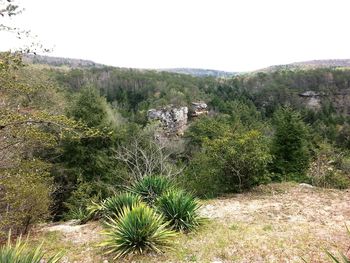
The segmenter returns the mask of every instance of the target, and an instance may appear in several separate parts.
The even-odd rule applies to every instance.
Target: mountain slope
[[[38,55],[25,55],[23,58],[26,63],[33,64],[49,65],[50,66],[59,67],[66,66],[72,68],[99,68],[107,65],[105,65],[96,63],[93,61],[81,59],[75,59],[69,58],[57,57]],[[238,74],[234,72],[229,72],[217,70],[207,69],[185,68],[171,68],[167,69],[154,69],[158,72],[165,72],[183,74],[190,75],[196,77],[231,77]],[[142,68],[138,70],[143,70]]]
[[[156,71],[163,71],[172,73],[176,73],[190,75],[197,77],[231,77],[240,73],[233,72],[229,72],[217,70],[208,69],[188,68],[169,68],[167,69],[159,69]]]
[[[346,68],[350,67],[350,59],[329,59],[327,60],[314,60],[308,61],[298,62],[282,65],[276,65],[261,69],[256,71],[257,72],[268,72],[282,70],[289,70],[306,69],[327,68]]]
[[[76,59],[59,57],[55,57],[39,55],[24,55],[23,58],[24,62],[31,64],[38,64],[47,65],[51,66],[58,67],[66,66],[72,68],[86,68],[97,67],[101,67],[104,65],[93,62],[93,61],[81,59]]]

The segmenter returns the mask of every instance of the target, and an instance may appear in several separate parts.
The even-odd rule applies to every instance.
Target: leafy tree
[[[37,161],[26,162],[22,161],[19,168],[7,169],[2,171],[3,173],[1,177],[0,189],[2,190],[0,196],[0,205],[1,209],[0,216],[0,229],[2,233],[0,231],[0,239],[5,237],[10,228],[15,235],[27,232],[32,224],[47,219],[49,216],[49,208],[51,201],[52,181],[49,174],[45,168],[46,164]]]
[[[42,154],[45,149],[55,147],[59,141],[69,133],[77,134],[76,130],[80,125],[64,116],[52,114],[49,109],[42,109],[38,96],[42,96],[48,92],[47,86],[52,87],[49,83],[30,78],[23,79],[17,75],[22,69],[22,62],[19,54],[3,53],[0,56],[0,93],[2,97],[2,102],[0,109],[0,151],[0,234],[5,234],[11,226],[16,234],[26,232],[32,224],[47,218],[49,214],[49,208],[51,203],[52,181],[49,176],[50,166]]]
[[[192,153],[198,152],[206,141],[216,139],[222,136],[231,130],[229,119],[227,116],[218,116],[213,118],[204,116],[194,121],[186,132],[185,137],[187,141],[187,151],[190,155]]]
[[[237,130],[237,128],[230,132],[223,134],[218,138],[212,140],[208,140],[204,143],[202,151],[196,154],[191,161],[187,170],[184,185],[194,190],[197,194],[207,196],[230,192],[238,192],[250,188],[255,185],[268,182],[270,178],[267,168],[272,159],[269,151],[268,142],[264,136],[257,130],[250,130],[246,131],[243,129]]]
[[[308,147],[308,128],[302,120],[300,114],[287,107],[282,107],[274,115],[274,123],[275,133],[273,137],[272,148],[272,152],[274,156],[274,160],[272,166],[272,171],[285,176],[293,174],[300,178],[302,178],[308,168],[310,157],[310,153]]]

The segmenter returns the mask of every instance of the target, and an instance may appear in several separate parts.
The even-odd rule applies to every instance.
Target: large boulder
[[[192,102],[191,109],[191,115],[192,117],[196,117],[204,114],[207,114],[208,112],[207,108],[207,104],[203,102]]]
[[[186,127],[187,122],[188,118],[188,107],[175,107],[171,105],[160,109],[150,109],[148,112],[148,119],[152,121],[152,120],[156,120],[160,121],[160,124],[164,131],[167,135],[182,135]]]

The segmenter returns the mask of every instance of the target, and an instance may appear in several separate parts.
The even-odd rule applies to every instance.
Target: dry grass
[[[260,187],[249,193],[228,196],[203,202],[202,214],[210,219],[208,223],[197,232],[186,235],[181,235],[174,241],[174,249],[161,255],[136,256],[122,260],[121,262],[244,262],[301,262],[301,256],[308,262],[330,262],[322,250],[326,248],[332,251],[345,251],[350,244],[350,239],[346,234],[344,223],[350,223],[350,200],[350,192],[303,187],[291,184],[276,184]],[[58,229],[54,232],[49,232],[56,229],[45,228],[35,236],[37,240],[46,239],[46,248],[51,251],[56,251],[56,247],[69,251],[65,262],[102,262],[107,259],[102,256],[102,251],[95,246],[102,238],[99,234],[100,227],[95,223],[91,223],[74,232],[65,232]],[[50,241],[54,235],[54,242]]]

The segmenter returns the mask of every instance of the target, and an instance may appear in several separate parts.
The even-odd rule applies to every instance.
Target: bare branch
[[[170,158],[170,154],[165,152],[165,147],[156,142],[151,140],[146,143],[140,138],[135,138],[133,142],[128,145],[128,147],[120,146],[115,153],[115,159],[119,160],[125,164],[133,178],[137,180],[147,176],[156,174],[171,177],[178,175],[182,172],[184,168],[178,168],[172,163]]]

